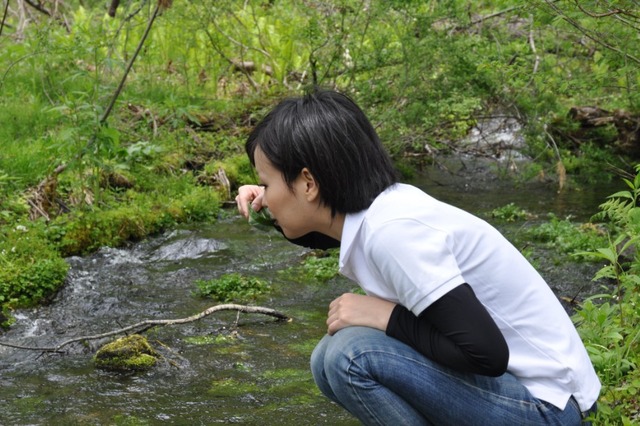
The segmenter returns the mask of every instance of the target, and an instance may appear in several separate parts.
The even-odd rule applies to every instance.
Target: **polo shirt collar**
[[[345,218],[341,238],[339,264],[341,271],[348,260],[352,246],[361,227],[367,212],[366,209],[356,213],[348,213]]]

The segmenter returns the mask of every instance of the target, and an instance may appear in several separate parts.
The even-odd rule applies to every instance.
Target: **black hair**
[[[397,173],[374,128],[362,110],[346,95],[333,91],[317,89],[301,97],[285,99],[266,115],[249,136],[245,148],[251,162],[255,167],[254,150],[259,147],[275,168],[282,172],[284,180],[290,188],[303,169],[307,167],[318,183],[322,202],[331,208],[333,217],[337,213],[353,213],[366,209],[381,192],[398,181]]]

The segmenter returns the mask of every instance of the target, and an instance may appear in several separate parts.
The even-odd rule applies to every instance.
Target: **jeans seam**
[[[361,352],[357,355],[349,357],[349,362],[346,370],[349,381],[349,385],[355,395],[356,395],[361,406],[365,408],[370,418],[375,419],[376,423],[380,424],[377,418],[371,410],[369,409],[368,404],[365,403],[361,397],[359,392],[356,391],[356,387],[352,381],[352,375],[350,372],[353,364],[355,364],[357,358],[361,356],[366,353],[373,352],[383,352],[381,351],[376,351],[370,350]]]

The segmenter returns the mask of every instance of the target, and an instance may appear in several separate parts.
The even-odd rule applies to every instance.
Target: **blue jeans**
[[[311,358],[311,369],[317,385],[324,394],[350,412],[366,425],[509,425],[581,425],[582,416],[576,401],[572,397],[565,409],[561,410],[546,402],[537,399],[513,376],[507,373],[497,378],[471,374],[460,373],[437,364],[410,347],[378,330],[365,327],[348,327],[331,336],[325,336],[315,348]]]

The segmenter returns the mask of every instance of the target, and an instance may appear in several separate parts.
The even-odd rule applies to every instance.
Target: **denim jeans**
[[[311,359],[311,369],[317,385],[326,396],[346,409],[366,425],[457,425],[506,425],[510,426],[539,425],[581,425],[582,414],[572,397],[565,409],[561,410],[546,402],[537,399],[510,373],[497,377],[460,373],[437,364],[410,347],[378,330],[365,327],[348,327],[331,336],[325,336],[314,350]]]

